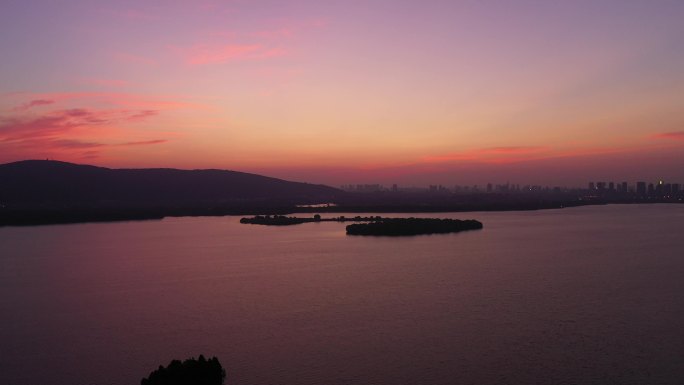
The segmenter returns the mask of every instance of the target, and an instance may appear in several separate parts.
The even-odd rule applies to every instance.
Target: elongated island
[[[368,222],[385,220],[381,216],[360,217],[362,216],[348,217],[342,216],[330,218],[322,218],[318,213],[312,217],[292,217],[280,215],[258,215],[251,218],[241,218],[240,223],[245,224],[251,224],[271,226],[286,226],[306,223],[325,222]]]
[[[476,220],[437,219],[431,218],[384,218],[383,220],[360,224],[353,224],[346,226],[346,234],[351,235],[378,236],[405,236],[429,234],[437,234],[452,233],[471,230],[478,230],[483,228],[483,224]]]
[[[347,225],[346,230],[347,235],[384,236],[403,236],[452,233],[471,230],[478,230],[483,228],[483,224],[476,220],[439,219],[433,218],[385,218],[378,216],[360,217],[346,217],[322,218],[317,214],[312,217],[291,217],[276,215],[257,216],[250,218],[243,218],[239,221],[244,224],[251,224],[271,226],[284,226],[315,222],[367,222]]]

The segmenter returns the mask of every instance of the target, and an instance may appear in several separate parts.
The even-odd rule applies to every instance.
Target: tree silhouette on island
[[[213,357],[207,360],[202,354],[196,359],[193,357],[184,361],[176,360],[172,360],[168,366],[164,367],[160,365],[158,369],[150,373],[148,377],[141,380],[140,385],[223,385],[226,375],[225,371],[216,357]]]
[[[346,226],[346,231],[347,235],[377,236],[407,236],[437,234],[455,233],[464,231],[479,230],[483,228],[483,224],[476,220],[439,219],[437,218],[385,218],[381,220],[360,224],[353,224]]]

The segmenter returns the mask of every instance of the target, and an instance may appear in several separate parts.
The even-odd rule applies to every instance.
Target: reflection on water
[[[635,205],[591,207],[531,212],[441,214],[425,216],[481,220],[486,225],[483,231],[403,238],[346,237],[342,223],[326,222],[279,228],[238,224],[239,218],[174,218],[161,221],[71,225],[0,229],[0,376],[6,384],[134,384],[162,363],[199,354],[218,356],[228,371],[228,384],[502,384],[561,383],[680,384],[684,378],[684,339],[680,330],[684,312],[684,205]]]

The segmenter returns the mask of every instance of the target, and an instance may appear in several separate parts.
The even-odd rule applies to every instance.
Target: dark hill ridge
[[[28,160],[0,165],[0,204],[9,207],[38,207],[42,208],[57,207],[174,207],[185,206],[190,207],[211,205],[228,206],[249,203],[267,203],[273,205],[329,202],[344,193],[339,190],[326,186],[295,182],[235,171],[211,169],[202,170],[156,169],[114,169],[46,160]]]

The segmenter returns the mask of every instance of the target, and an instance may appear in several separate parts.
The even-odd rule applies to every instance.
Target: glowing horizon
[[[521,183],[580,185],[591,179],[684,181],[684,52],[679,48],[684,31],[684,3],[672,2],[611,1],[533,2],[374,1],[361,4],[338,2],[147,1],[143,2],[68,1],[61,4],[18,2],[5,5],[0,16],[0,49],[5,53],[0,71],[0,163],[29,159],[51,159],[113,167],[223,168],[333,185],[372,182],[423,185],[428,183],[463,184],[515,181]]]

